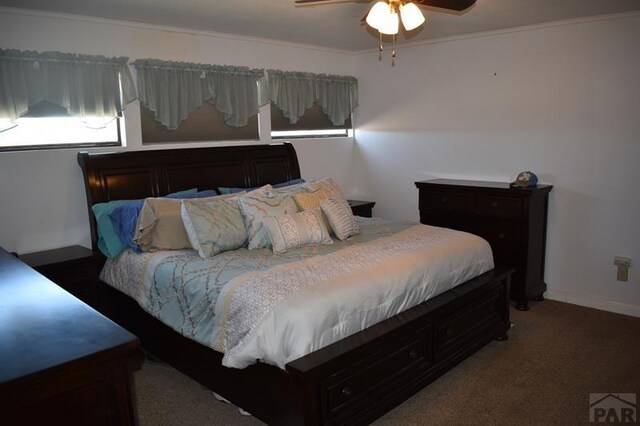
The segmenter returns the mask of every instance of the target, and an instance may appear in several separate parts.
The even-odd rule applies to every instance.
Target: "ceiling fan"
[[[382,34],[393,36],[394,48],[392,54],[392,58],[396,57],[395,48],[395,40],[396,36],[399,32],[399,23],[402,22],[404,28],[408,31],[413,30],[421,26],[425,21],[424,15],[420,10],[419,6],[429,6],[456,11],[461,11],[466,9],[476,3],[476,0],[379,0],[373,6],[368,13],[362,20],[379,32],[380,41],[379,48],[380,53],[383,49]],[[332,0],[296,0],[295,4],[304,4],[330,1]]]

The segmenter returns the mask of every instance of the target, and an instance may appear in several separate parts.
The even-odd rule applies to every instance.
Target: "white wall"
[[[357,172],[353,192],[377,201],[375,213],[383,217],[418,220],[417,192],[414,181],[440,177],[512,181],[520,170],[536,171],[542,182],[555,185],[550,197],[546,280],[553,298],[640,316],[640,193],[637,175],[640,151],[640,15],[629,15],[494,33],[410,47],[399,47],[395,68],[390,66],[388,56],[380,63],[376,52],[365,52],[356,57],[356,74],[359,78],[361,105],[357,113],[356,150]],[[633,257],[629,283],[615,281],[614,254]]]
[[[416,180],[443,177],[511,181],[520,170],[534,170],[543,182],[555,185],[550,201],[546,279],[551,297],[600,308],[640,315],[640,225],[640,197],[636,188],[635,169],[640,157],[640,54],[640,18],[636,15],[525,29],[400,48],[396,66],[391,68],[388,57],[380,64],[374,51],[357,55],[256,40],[163,30],[147,26],[49,15],[19,13],[0,9],[0,47],[154,58],[358,75],[360,83],[360,107],[356,113],[356,140],[306,140],[295,142],[304,178],[332,176],[354,197],[377,200],[375,215],[401,219],[418,219]],[[90,245],[83,185],[74,150],[32,152],[0,153],[0,246],[22,253],[73,244]],[[137,104],[126,110],[128,149],[142,149]],[[615,281],[614,254],[633,257],[629,283],[622,284]]]
[[[285,43],[205,33],[188,33],[181,30],[97,19],[0,9],[0,47],[42,51],[55,50],[66,52],[161,59],[328,73],[353,74],[352,54]],[[77,150],[51,150],[44,151],[0,153],[0,245],[7,250],[23,253],[76,244],[90,246],[89,224],[81,172],[76,160]],[[294,142],[304,178],[332,176],[345,188],[350,188],[353,139],[302,140]],[[134,102],[125,111],[127,150],[151,149],[155,147],[142,146],[138,104]],[[248,143],[269,143],[268,129],[261,128],[261,141]],[[175,146],[164,144],[154,148],[170,148]],[[215,145],[198,143],[191,146]]]

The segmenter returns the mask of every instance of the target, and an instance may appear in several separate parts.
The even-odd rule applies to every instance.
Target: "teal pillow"
[[[114,258],[127,248],[127,247],[121,240],[110,218],[109,214],[119,207],[134,200],[117,200],[108,202],[95,204],[91,207],[96,221],[98,236],[98,249],[108,258]],[[171,194],[172,197],[179,196],[186,196],[197,192],[196,188]]]

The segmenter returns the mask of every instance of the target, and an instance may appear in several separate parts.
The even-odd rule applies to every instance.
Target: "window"
[[[289,119],[285,118],[283,112],[278,108],[272,104],[271,107],[271,139],[313,138],[340,137],[345,137],[352,136],[352,126],[351,119],[347,119],[342,126],[334,126],[328,116],[324,113],[319,105],[315,104],[309,109],[304,114],[295,124],[291,124]]]
[[[64,107],[43,100],[29,108],[29,112],[11,123],[9,119],[0,119],[0,129],[7,129],[0,132],[0,151],[8,151],[102,146],[121,146],[120,117],[111,121],[105,126],[102,120],[96,119],[94,128],[90,117],[82,119],[69,115]]]
[[[171,130],[156,120],[153,112],[141,104],[141,116],[142,138],[143,144],[174,142],[184,142],[246,140],[255,140],[259,139],[258,128],[258,115],[249,117],[247,125],[243,127],[233,127],[226,124],[222,115],[212,104],[206,102],[182,121],[177,129]]]

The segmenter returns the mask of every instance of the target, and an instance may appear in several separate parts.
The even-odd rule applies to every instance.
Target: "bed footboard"
[[[142,346],[152,354],[269,424],[297,425],[342,424],[367,424],[393,408],[448,371],[492,340],[505,340],[509,327],[509,287],[512,270],[494,269],[407,311],[287,364],[286,372],[276,367],[259,363],[244,369],[232,369],[221,366],[222,354],[181,336],[139,308],[136,302],[114,289],[107,288],[107,315],[140,337]]]

